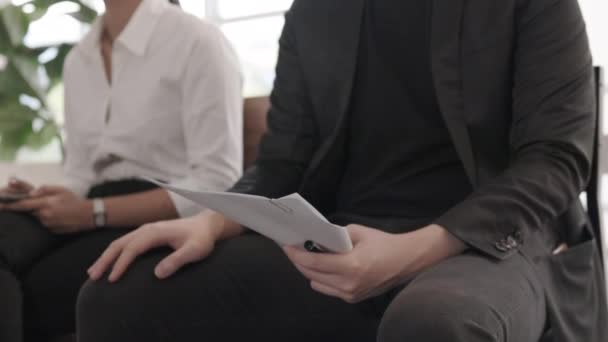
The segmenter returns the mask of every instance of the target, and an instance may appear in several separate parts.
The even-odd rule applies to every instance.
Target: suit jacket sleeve
[[[296,192],[301,184],[304,173],[319,143],[318,130],[310,101],[310,95],[306,87],[302,67],[296,47],[296,39],[292,23],[292,13],[298,2],[296,1],[292,8],[286,15],[285,26],[279,42],[280,47],[274,87],[271,97],[271,107],[268,117],[268,131],[261,141],[258,158],[254,166],[247,170],[244,175],[230,191],[277,198]]]
[[[516,12],[516,41],[514,55],[514,75],[509,167],[502,174],[477,188],[467,199],[444,214],[436,222],[472,247],[496,258],[503,259],[513,255],[531,231],[539,229],[550,229],[546,226],[566,211],[574,202],[586,186],[591,170],[592,152],[595,122],[592,64],[584,22],[576,0],[520,0]]]

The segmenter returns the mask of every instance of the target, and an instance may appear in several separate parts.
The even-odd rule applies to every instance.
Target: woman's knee
[[[19,282],[14,274],[8,270],[2,269],[0,267],[0,341],[22,341],[22,313],[22,295]]]
[[[134,320],[145,319],[145,305],[142,303],[136,303],[137,294],[129,293],[124,287],[117,284],[112,284],[105,280],[98,281],[87,281],[81,288],[76,305],[76,328],[78,341],[92,342],[103,341],[114,341],[116,342],[129,340],[127,328],[134,325],[129,322]]]
[[[89,280],[84,283],[79,292],[77,300],[77,312],[78,324],[99,321],[103,318],[113,322],[118,320],[126,322],[137,317],[141,317],[153,310],[161,294],[156,283],[160,281],[153,276],[153,265],[161,259],[160,252],[141,258],[134,262],[124,276],[116,282],[108,282],[108,273],[98,280]]]
[[[129,305],[128,300],[128,296],[121,296],[120,291],[116,291],[116,287],[104,280],[98,281],[87,281],[82,287],[79,293],[76,305],[76,313],[78,326],[90,327],[105,324],[111,325],[113,323],[108,321],[117,319],[119,315],[124,315],[123,305]]]
[[[289,299],[298,275],[280,249],[275,243],[255,236],[243,236],[217,246],[216,251],[207,259],[184,267],[169,279],[159,280],[154,277],[154,268],[166,255],[166,251],[155,252],[138,259],[117,283],[109,283],[104,280],[86,283],[80,293],[77,306],[77,323],[80,334],[108,329],[123,329],[119,336],[125,335],[125,329],[129,329],[129,333],[137,337],[151,333],[150,321],[159,327],[164,326],[173,331],[185,326],[216,327],[240,315],[251,317],[268,311],[270,303],[280,302],[282,298]],[[270,291],[274,284],[281,281],[288,282],[289,286],[280,287]],[[308,290],[308,285],[303,281],[300,286]],[[82,338],[86,342],[92,340]]]
[[[501,328],[496,317],[487,305],[475,298],[448,291],[439,291],[431,289],[426,290],[422,289],[408,292],[406,288],[389,306],[382,319],[378,334],[378,342],[387,342],[425,341],[430,342],[448,341],[467,342],[498,342]]]
[[[209,276],[206,282],[200,282],[196,274],[201,274],[201,264],[190,265],[168,279],[160,280],[154,276],[154,267],[167,255],[167,251],[158,251],[142,257],[134,262],[120,280],[110,283],[107,279],[107,274],[98,281],[87,281],[80,290],[76,305],[77,328],[79,340],[87,342],[96,341],[127,341],[129,336],[135,336],[139,339],[150,334],[159,329],[156,325],[170,321],[179,313],[176,309],[186,307],[192,303],[201,303],[201,299],[208,290],[215,284]],[[208,305],[214,305],[209,300]],[[103,335],[104,339],[98,337]]]
[[[50,250],[57,243],[57,237],[52,234],[46,229],[32,216],[10,212],[0,212],[0,227],[3,231],[0,235],[0,268],[9,268],[13,271],[19,273],[26,272],[29,267],[42,255]]]

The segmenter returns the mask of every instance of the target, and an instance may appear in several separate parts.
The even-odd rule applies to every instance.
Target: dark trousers
[[[122,280],[113,285],[105,281],[87,282],[80,292],[77,307],[78,340],[82,342],[183,341],[216,341],[231,342],[252,341],[329,342],[344,341],[419,342],[449,341],[472,342],[483,341],[536,342],[542,333],[545,322],[545,306],[543,290],[532,268],[523,256],[517,255],[503,262],[496,262],[474,253],[468,253],[450,259],[418,275],[407,285],[378,298],[354,305],[315,292],[291,264],[282,251],[275,243],[261,236],[252,234],[238,237],[218,244],[213,254],[206,260],[187,266],[168,280],[154,279],[153,268],[168,252],[155,251],[137,260]]]
[[[86,270],[100,255],[109,243],[129,231],[128,229],[104,229],[87,233],[65,236],[57,236],[52,234],[34,218],[28,215],[0,211],[0,342],[20,342],[25,340],[38,342],[75,332],[75,304],[79,289],[87,278]],[[90,193],[89,197],[101,197],[138,192],[153,189],[151,184],[134,181],[112,182],[93,188]]]

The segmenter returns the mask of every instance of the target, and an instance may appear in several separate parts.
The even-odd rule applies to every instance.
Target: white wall
[[[592,48],[596,64],[608,67],[608,0],[579,0],[584,15],[586,20]]]
[[[0,162],[0,187],[7,184],[9,178],[14,176],[30,182],[35,185],[52,184],[57,184],[62,183],[63,177],[62,179],[61,165],[54,163],[29,163],[17,164]]]

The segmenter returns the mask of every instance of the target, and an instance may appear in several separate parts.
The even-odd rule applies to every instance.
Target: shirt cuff
[[[484,254],[499,260],[504,260],[509,258],[514,255],[524,242],[524,233],[521,229],[517,229],[510,226],[503,220],[501,221],[496,214],[487,212],[477,206],[464,202],[451,209],[433,222],[442,227],[469,246],[474,249]]]

